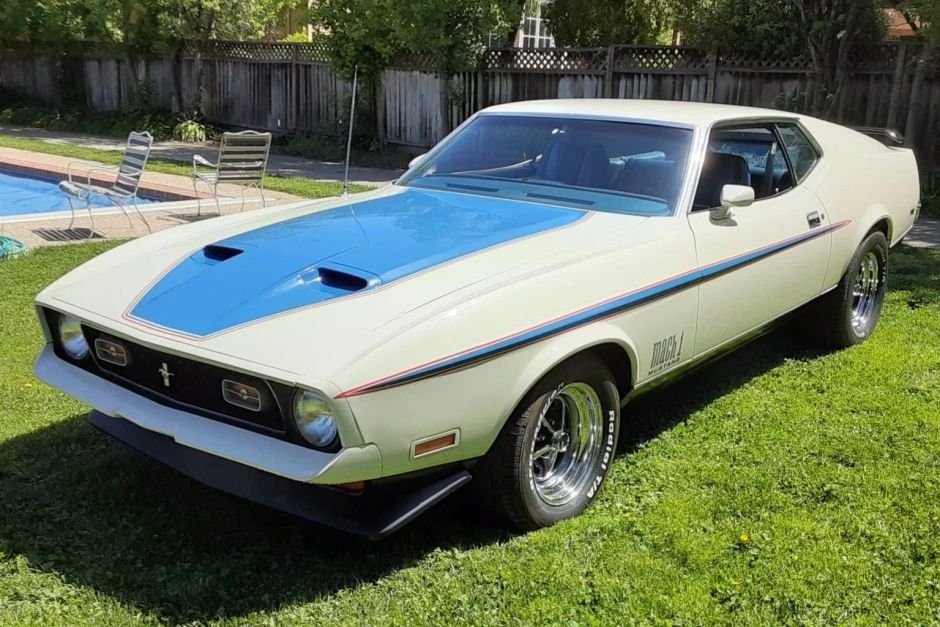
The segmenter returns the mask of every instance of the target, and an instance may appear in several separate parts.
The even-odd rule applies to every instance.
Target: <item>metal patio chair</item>
[[[219,150],[217,163],[212,163],[198,154],[193,157],[192,183],[197,196],[197,215],[201,215],[201,202],[196,183],[201,180],[208,186],[213,195],[219,215],[222,214],[218,191],[219,185],[229,183],[240,185],[242,190],[242,200],[240,211],[245,210],[245,190],[249,187],[257,187],[260,193],[262,206],[266,208],[266,200],[264,196],[264,176],[268,159],[272,137],[271,133],[248,131],[223,133]],[[201,172],[200,165],[204,168]]]
[[[59,189],[65,193],[70,207],[71,217],[68,230],[72,229],[76,216],[74,201],[84,201],[91,223],[90,235],[94,233],[95,225],[91,202],[97,196],[103,197],[120,209],[127,219],[130,226],[133,225],[129,212],[131,206],[151,233],[151,228],[138,207],[138,191],[142,176],[151,150],[153,138],[149,132],[130,132],[122,161],[119,166],[110,166],[79,160],[70,162],[67,167],[67,180],[59,182]],[[96,173],[115,174],[115,181],[110,187],[93,184],[92,176]],[[90,166],[83,172],[73,172],[73,168],[79,165]],[[83,176],[84,182],[77,180]]]

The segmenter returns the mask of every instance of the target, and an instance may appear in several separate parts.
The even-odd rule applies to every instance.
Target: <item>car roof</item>
[[[627,99],[599,99],[572,98],[564,99],[521,101],[497,105],[484,109],[482,113],[551,114],[562,116],[617,118],[693,126],[708,126],[714,123],[730,120],[760,118],[765,117],[799,119],[798,115],[783,111],[750,107],[707,103]]]

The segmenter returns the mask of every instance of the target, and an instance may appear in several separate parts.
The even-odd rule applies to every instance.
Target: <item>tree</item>
[[[924,106],[924,84],[928,67],[940,47],[940,0],[902,0],[888,3],[900,11],[923,44],[917,63],[911,86],[911,94],[905,131],[906,146],[914,147],[917,139],[915,135],[917,122]]]
[[[311,11],[311,21],[331,46],[335,66],[344,75],[351,77],[354,65],[359,65],[360,74],[372,78],[397,55],[404,53],[428,53],[439,61],[441,69],[448,73],[470,67],[485,47],[489,34],[499,37],[516,28],[520,18],[520,3],[516,0],[414,0],[407,2],[392,0],[318,0]]]
[[[669,0],[555,0],[542,6],[543,16],[558,45],[591,47],[624,44],[653,44],[659,42],[670,30],[673,23]]]
[[[215,39],[249,40],[258,39],[283,20],[288,10],[300,5],[301,0],[140,0],[151,6],[159,26],[160,40],[172,49],[174,68],[174,86],[176,106],[183,107],[182,88],[182,51],[188,42],[196,42],[194,68],[196,88],[196,96],[191,105],[197,115],[201,115],[205,89],[202,59],[202,50],[209,41]],[[121,0],[132,3],[137,0]]]
[[[704,2],[693,0],[672,0],[671,4],[677,27],[682,34],[683,43],[704,49],[756,56],[776,56],[786,58],[798,56],[804,51],[803,36],[795,3],[788,0],[711,0]]]
[[[21,42],[39,44],[45,47],[66,49],[72,42],[83,40],[107,39],[109,35],[107,10],[92,3],[77,2],[73,0],[45,0],[41,2],[34,0],[3,0],[0,4],[0,43]]]
[[[163,42],[184,36],[201,39],[229,38],[243,40],[257,39],[282,20],[288,9],[303,5],[302,0],[43,0],[4,0],[0,5],[0,42],[31,42],[45,46],[58,45],[64,48],[75,42],[88,41],[120,42],[144,50]]]
[[[130,68],[138,82],[143,78],[138,74],[140,58],[157,48],[170,49],[174,59],[174,85],[176,108],[182,108],[181,59],[184,44],[193,41],[203,45],[211,39],[251,40],[260,38],[283,20],[289,9],[303,5],[303,0],[43,0],[3,0],[0,4],[0,42],[24,42],[40,44],[46,49],[66,51],[77,42],[111,42],[123,44]],[[201,108],[203,87],[201,56],[197,45],[196,60],[196,101],[190,105],[198,112]]]
[[[843,88],[848,78],[848,63],[851,51],[857,46],[883,40],[885,28],[882,0],[710,0],[699,3],[688,0],[671,0],[686,43],[714,50],[765,57],[770,56],[787,59],[802,56],[809,60],[816,78],[813,89],[807,96],[810,110],[819,115],[830,115],[838,105]]]
[[[885,21],[882,2],[878,0],[792,0],[798,12],[799,22],[806,50],[816,74],[815,90],[810,101],[813,110],[816,114],[824,116],[832,113],[838,102],[847,79],[849,55],[852,49],[859,44],[873,43],[884,39]]]
[[[368,86],[376,117],[375,135],[381,141],[383,137],[379,73],[402,53],[427,54],[433,58],[444,75],[472,67],[485,48],[490,34],[500,38],[518,26],[522,4],[517,0],[412,0],[408,2],[393,0],[318,0],[311,10],[311,22],[331,48],[333,66],[341,75],[351,78],[357,65],[360,77]],[[442,92],[441,97],[442,115],[447,109],[447,82],[441,81]]]

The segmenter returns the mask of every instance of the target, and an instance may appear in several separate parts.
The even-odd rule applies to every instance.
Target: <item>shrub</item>
[[[283,149],[285,153],[296,156],[330,162],[344,162],[346,153],[346,135],[334,136],[299,134],[290,137]],[[367,136],[354,136],[350,163],[360,166],[399,169],[405,169],[413,154],[384,147],[377,141]]]
[[[345,142],[333,137],[310,135],[295,135],[290,138],[284,150],[289,154],[302,157],[334,162],[344,161],[346,149]]]
[[[298,31],[288,35],[280,40],[281,42],[288,43],[309,43],[310,39],[305,31]]]
[[[172,135],[173,139],[187,143],[200,143],[205,141],[207,136],[207,132],[206,126],[197,120],[189,119],[184,119],[174,127]]]
[[[933,218],[940,218],[940,170],[934,170],[923,175],[921,183],[921,215]]]
[[[148,132],[157,140],[175,139],[186,142],[201,142],[218,135],[214,128],[191,117],[181,117],[166,110],[145,108],[139,104],[117,112],[92,112],[75,108],[28,105],[13,105],[0,109],[0,123],[11,124],[54,130],[123,137],[133,131]]]

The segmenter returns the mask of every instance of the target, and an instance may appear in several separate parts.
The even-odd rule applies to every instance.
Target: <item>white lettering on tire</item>
[[[593,499],[597,491],[600,487],[606,475],[609,464],[613,456],[614,448],[615,414],[615,410],[610,410],[608,418],[608,430],[603,457],[601,461],[600,472],[595,478],[586,494],[589,499]]]

